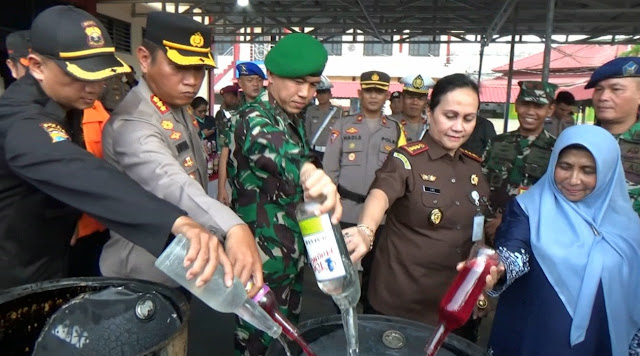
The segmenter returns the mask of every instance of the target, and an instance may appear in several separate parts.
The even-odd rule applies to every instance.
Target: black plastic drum
[[[358,315],[359,331],[359,350],[361,356],[383,355],[406,356],[425,355],[425,346],[435,328],[426,324],[399,318],[377,315]],[[345,355],[347,352],[346,341],[341,319],[339,315],[315,319],[304,322],[299,325],[299,330],[312,349],[319,356]],[[462,338],[449,334],[437,356],[478,356],[485,355],[484,351],[476,345]],[[286,354],[281,344],[277,342],[273,342],[265,356],[285,356]],[[288,342],[292,355],[296,356],[301,355],[301,350],[294,343]]]
[[[106,278],[75,278],[42,282],[0,291],[0,355],[84,355],[91,354],[110,355],[114,354],[180,356],[187,355],[187,323],[189,316],[189,305],[184,295],[177,290],[155,283],[137,280]]]

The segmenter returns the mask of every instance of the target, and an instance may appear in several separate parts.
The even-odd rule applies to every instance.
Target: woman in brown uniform
[[[391,151],[383,166],[376,173],[376,177],[371,186],[358,226],[343,230],[352,260],[358,260],[369,251],[375,231],[386,212],[386,227],[382,233],[372,269],[369,293],[372,310],[364,311],[410,319],[434,325],[438,322],[438,304],[456,274],[456,264],[467,257],[471,247],[472,224],[475,215],[486,207],[489,188],[482,174],[479,157],[459,148],[471,134],[475,126],[479,100],[477,85],[462,73],[443,77],[433,88],[428,110],[429,130],[420,142],[412,142]],[[473,341],[476,329],[471,321],[457,333]],[[476,191],[480,198],[477,202],[471,195]]]

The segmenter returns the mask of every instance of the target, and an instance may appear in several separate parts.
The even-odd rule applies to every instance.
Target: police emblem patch
[[[200,32],[195,32],[190,38],[190,44],[195,47],[202,47],[204,44],[204,38]]]
[[[337,130],[331,130],[330,137],[330,141],[332,144],[339,135],[341,133]]]
[[[50,123],[43,123],[38,126],[42,127],[45,131],[50,137],[53,143],[70,140],[69,136],[63,128],[57,124],[49,122]]]
[[[100,29],[94,21],[87,21],[82,23],[85,33],[87,36],[87,44],[91,47],[102,47],[104,44],[104,39],[102,33]]]

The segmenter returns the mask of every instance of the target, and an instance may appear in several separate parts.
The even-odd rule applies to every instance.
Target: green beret
[[[328,58],[328,54],[322,43],[309,35],[301,33],[295,33],[286,36],[276,43],[276,44],[268,53],[265,59],[265,67],[272,73],[278,76],[288,78],[298,78],[308,76],[321,76]]]

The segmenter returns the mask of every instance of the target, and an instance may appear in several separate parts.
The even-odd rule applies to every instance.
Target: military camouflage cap
[[[554,84],[546,82],[536,81],[521,81],[517,83],[520,87],[520,91],[516,101],[528,102],[532,102],[545,105],[553,102],[555,95],[555,91],[557,90],[558,86]]]
[[[595,87],[600,81],[611,78],[634,77],[640,77],[640,57],[620,57],[606,63],[594,71],[588,83],[586,84],[585,89],[589,89]]]
[[[276,45],[270,50],[265,59],[265,65],[268,71],[278,76],[288,78],[299,78],[307,76],[321,76],[328,59],[328,54],[323,44],[313,37],[309,35],[301,33],[294,33],[286,36],[276,43]]]

